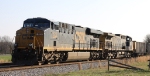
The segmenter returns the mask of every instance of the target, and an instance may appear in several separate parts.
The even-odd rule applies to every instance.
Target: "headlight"
[[[14,45],[14,49],[15,48],[19,45],[15,43]]]
[[[14,44],[14,46],[17,46],[17,44]]]

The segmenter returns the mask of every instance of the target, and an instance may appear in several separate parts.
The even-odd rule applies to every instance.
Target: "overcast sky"
[[[1,0],[0,3],[0,36],[2,36],[6,35],[14,38],[16,30],[20,29],[23,25],[23,21],[28,18],[39,17],[43,17],[52,20],[64,22],[79,25],[84,27],[88,27],[96,29],[107,32],[111,32],[115,34],[122,34],[131,36],[134,40],[139,41],[143,41],[144,37],[148,34],[150,33],[150,0]]]

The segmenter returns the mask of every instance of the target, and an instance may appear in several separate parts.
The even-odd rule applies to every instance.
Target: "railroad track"
[[[16,65],[12,63],[0,63],[0,69],[3,68],[9,68],[14,67],[25,66],[23,65]]]
[[[11,63],[7,63],[0,65],[0,72],[12,71],[19,70],[29,69],[40,68],[49,67],[60,66],[64,66],[76,64],[79,65],[79,68],[81,64],[90,63],[98,62],[100,65],[100,63],[104,63],[107,64],[107,60],[94,60],[92,61],[81,61],[83,62],[77,61],[78,62],[73,61],[67,62],[63,62],[56,64],[51,64],[37,65],[28,66],[26,65],[14,65]],[[117,59],[112,59],[115,60],[119,60]]]
[[[13,63],[9,62],[11,63],[0,63],[0,67],[1,66],[11,65]]]
[[[9,64],[5,63],[7,64],[2,64],[6,66],[0,66],[0,72],[12,71],[19,70],[29,69],[40,68],[48,67],[61,66],[69,65],[78,64],[78,65],[81,64],[87,63],[100,62],[107,62],[107,60],[95,60],[93,61],[86,61],[78,62],[80,61],[76,62],[64,62],[56,64],[52,64],[38,65],[27,66],[23,65],[14,65],[7,63]]]
[[[49,67],[55,66],[68,65],[75,64],[79,64],[83,63],[81,64],[86,63],[99,62],[107,62],[107,60],[94,60],[92,61],[71,61],[63,62],[56,64],[50,64],[38,65],[34,65],[30,66],[22,64],[18,65],[14,65],[13,63],[0,63],[0,72],[7,71],[17,70],[30,69],[36,68]],[[125,58],[115,58],[117,59],[113,59],[116,60],[123,59]]]

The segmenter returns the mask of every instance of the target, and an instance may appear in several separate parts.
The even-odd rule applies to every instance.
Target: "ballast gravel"
[[[80,65],[78,64],[71,64],[67,65],[55,66],[44,67],[40,68],[28,69],[20,70],[8,71],[4,72],[0,72],[0,76],[42,76],[46,74],[55,74],[66,73],[80,70],[80,67],[83,68],[81,70],[90,69],[92,67],[93,68],[97,68],[107,66],[108,62],[107,64],[107,61],[103,62],[99,62],[85,63],[81,63]]]

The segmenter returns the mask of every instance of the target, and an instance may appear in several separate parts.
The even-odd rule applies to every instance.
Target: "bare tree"
[[[147,34],[144,40],[144,41],[146,44],[146,50],[150,55],[150,34]]]
[[[13,49],[13,44],[12,39],[8,36],[2,36],[4,37],[0,37],[0,53],[5,54],[3,53],[7,54],[5,53],[11,53],[12,47]]]
[[[150,43],[150,34],[147,34],[145,38],[144,42],[149,43]]]

